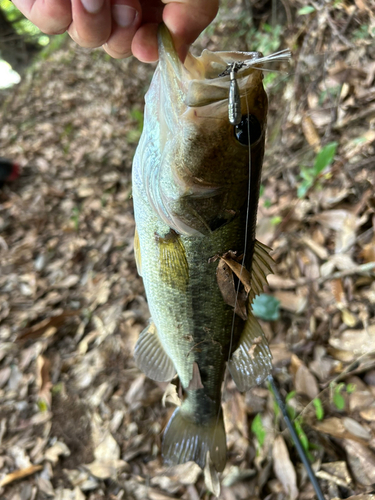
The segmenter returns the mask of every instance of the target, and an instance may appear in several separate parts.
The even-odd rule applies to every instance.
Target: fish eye
[[[234,133],[236,138],[242,145],[247,146],[249,145],[248,139],[250,138],[250,146],[255,143],[260,137],[262,132],[260,124],[257,118],[251,114],[247,115],[243,115],[239,124],[234,127]]]

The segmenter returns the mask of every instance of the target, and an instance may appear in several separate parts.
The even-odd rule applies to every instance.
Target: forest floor
[[[144,96],[155,67],[132,60],[113,61],[101,50],[85,51],[66,39],[55,50],[45,52],[28,71],[21,83],[0,95],[0,155],[18,161],[23,167],[20,179],[0,191],[0,498],[8,500],[58,499],[63,500],[178,499],[193,500],[213,498],[205,486],[201,469],[194,463],[168,469],[163,466],[160,453],[162,432],[174,408],[170,403],[163,407],[162,400],[167,384],[150,381],[134,366],[133,351],[137,337],[148,322],[148,309],[141,278],[137,276],[133,248],[134,221],[131,194],[131,161],[141,132]],[[313,3],[284,2],[273,9],[271,2],[251,2],[253,24],[250,30],[250,2],[233,0],[197,42],[198,49],[275,51],[289,46],[293,53],[288,74],[265,74],[270,105],[267,143],[258,220],[258,239],[272,247],[276,266],[267,293],[280,301],[273,321],[261,321],[273,353],[274,377],[287,401],[326,498],[374,499],[375,469],[375,12],[373,1]],[[221,500],[267,499],[311,500],[315,494],[282,422],[271,392],[263,385],[241,395],[228,376],[223,401],[229,460],[221,478]]]

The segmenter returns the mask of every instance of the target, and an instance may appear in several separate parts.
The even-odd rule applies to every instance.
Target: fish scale
[[[146,98],[144,130],[134,159],[133,170],[133,197],[136,226],[135,251],[138,269],[143,279],[151,316],[150,324],[141,334],[135,348],[135,363],[151,378],[161,381],[171,380],[177,372],[184,394],[182,404],[174,412],[164,434],[162,451],[166,464],[177,464],[192,460],[204,468],[208,457],[217,471],[222,471],[226,461],[226,440],[221,407],[221,392],[226,365],[240,390],[246,390],[266,377],[271,369],[271,356],[265,337],[251,310],[251,302],[264,285],[272,263],[267,248],[255,241],[255,228],[267,114],[267,99],[263,88],[261,70],[245,67],[237,76],[242,109],[249,110],[237,127],[248,122],[252,136],[250,146],[243,143],[248,134],[239,140],[228,118],[229,76],[219,76],[233,59],[252,59],[249,53],[204,52],[200,58],[188,55],[184,65],[180,62],[167,29],[161,24],[158,37],[160,61]],[[253,255],[257,265],[252,267]]]

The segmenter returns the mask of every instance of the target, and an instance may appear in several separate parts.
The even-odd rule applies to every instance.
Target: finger
[[[131,48],[132,40],[142,20],[142,13],[141,6],[138,0],[112,0],[112,32],[107,42],[103,47],[108,54],[115,58],[123,58],[131,55]]]
[[[131,47],[132,52],[135,57],[142,62],[147,62],[145,63],[153,62],[158,60],[158,52],[157,39],[158,23],[149,23],[141,26],[136,33],[133,39]]]
[[[72,21],[71,4],[70,0],[13,0],[14,5],[23,13],[25,17],[38,27],[41,31],[49,35],[60,34],[66,31]]]
[[[219,4],[218,0],[162,0],[166,5],[163,14],[163,20],[170,31],[177,51],[181,59],[184,60],[190,44],[194,42],[199,35],[212,21],[215,17],[218,11]]]
[[[84,47],[91,48],[98,47],[106,43],[110,36],[112,28],[112,22],[110,6],[110,0],[72,0],[72,14],[73,22],[69,27],[68,32],[73,39],[80,45]]]

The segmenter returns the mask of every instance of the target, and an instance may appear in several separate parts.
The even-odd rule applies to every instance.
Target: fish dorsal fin
[[[264,286],[267,285],[267,275],[272,274],[273,270],[274,261],[269,253],[272,249],[257,240],[255,240],[254,250],[253,255],[252,264],[251,285],[251,289],[249,293],[249,304],[251,304],[256,296],[263,292]]]
[[[147,328],[142,331],[135,346],[134,356],[137,367],[144,372],[147,376],[153,380],[162,382],[165,381],[170,381],[175,376],[176,371],[172,361],[164,349],[160,341],[155,324],[151,321]]]
[[[228,368],[237,387],[242,392],[248,390],[254,385],[258,385],[267,377],[271,370],[272,366],[271,362],[272,356],[266,339],[262,329],[250,309],[247,318],[237,349],[233,353],[228,363]]]
[[[141,261],[140,243],[137,228],[135,228],[134,241],[134,252],[136,265],[139,276],[142,276]]]

